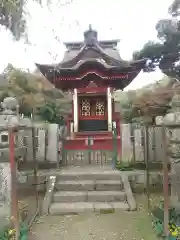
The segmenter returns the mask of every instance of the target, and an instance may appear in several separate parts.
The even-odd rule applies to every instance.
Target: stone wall
[[[145,162],[145,144],[144,140],[145,136],[144,134],[145,130],[145,127],[141,125],[142,126],[137,126],[133,124],[121,124],[121,128],[122,150],[122,156],[121,161],[124,162],[141,162],[141,163]],[[148,138],[147,142],[148,152],[148,161],[151,162],[162,162],[163,156],[162,152],[163,142],[163,138],[161,128],[163,127],[159,126],[149,126],[147,130],[148,132]]]
[[[136,170],[138,171],[134,171],[127,173],[129,172],[125,172],[129,175],[130,184],[132,188],[132,190],[136,193],[144,193],[144,191],[147,191],[147,176],[145,171],[140,171]],[[152,172],[152,170],[149,174],[149,191],[151,192],[155,192],[159,191],[162,192],[163,186],[163,180],[162,173],[160,172]]]

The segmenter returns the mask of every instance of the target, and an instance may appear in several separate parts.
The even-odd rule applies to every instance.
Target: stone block
[[[52,202],[52,199],[55,185],[56,181],[56,177],[54,176],[50,176],[48,179],[47,184],[47,188],[45,196],[43,200],[42,208],[42,212],[43,214],[47,214],[49,212],[49,208]]]
[[[107,214],[105,213],[110,213],[114,212],[114,210],[113,206],[109,203],[102,203],[104,202],[101,203],[97,202],[99,203],[94,203],[94,211],[97,213],[102,213]]]
[[[58,180],[62,180],[64,181],[68,180],[69,181],[86,180],[107,180],[105,179],[112,180],[120,180],[120,173],[119,171],[115,171],[109,170],[111,171],[107,171],[91,172],[83,172],[77,173],[76,171],[70,172],[60,172],[62,173],[58,176]]]
[[[115,191],[90,191],[92,192],[88,192],[87,201],[92,202],[107,202],[120,201],[124,201],[126,199],[126,195],[125,192]]]
[[[93,181],[87,180],[83,180],[85,181],[58,181],[56,184],[56,189],[63,191],[91,191],[95,189],[95,182]]]
[[[127,210],[125,211],[129,210],[129,205],[127,203],[123,202],[112,202],[111,205],[115,211],[118,210]]]
[[[87,200],[87,192],[71,191],[59,191],[55,193],[54,192],[53,198],[53,202],[86,202]]]
[[[120,181],[116,180],[99,180],[97,181],[96,182],[96,190],[99,191],[106,191],[121,190],[122,188],[122,182],[119,180]]]
[[[50,208],[49,212],[51,213],[49,214],[56,215],[73,214],[75,214],[87,212],[92,212],[94,211],[94,207],[92,203],[84,202],[77,202],[75,203],[53,203]]]

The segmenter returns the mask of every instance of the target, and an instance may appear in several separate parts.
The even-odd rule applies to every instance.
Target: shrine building
[[[120,113],[115,112],[113,93],[116,90],[122,90],[132,82],[132,81],[144,67],[146,62],[146,59],[135,61],[125,61],[121,59],[117,46],[119,40],[113,40],[99,41],[97,32],[89,26],[88,30],[84,32],[84,42],[70,42],[64,43],[67,49],[65,53],[64,58],[59,64],[52,65],[36,64],[43,75],[56,87],[66,92],[71,91],[73,96],[72,107],[72,114],[67,118],[68,137],[64,147],[67,149],[87,149],[87,138],[91,136],[91,148],[98,150],[112,150],[113,142],[112,133],[113,135],[113,128],[116,128],[119,154],[120,154],[121,148]]]

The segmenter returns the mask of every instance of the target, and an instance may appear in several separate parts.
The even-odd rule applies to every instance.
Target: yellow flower
[[[15,233],[15,229],[10,229],[8,232],[9,235],[14,235]]]
[[[173,237],[174,236],[177,236],[178,235],[178,231],[176,230],[171,233]]]

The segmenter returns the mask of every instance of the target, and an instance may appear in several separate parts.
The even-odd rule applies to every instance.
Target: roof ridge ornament
[[[87,46],[91,46],[95,45],[95,44],[97,41],[97,31],[96,31],[92,29],[92,25],[90,24],[89,23],[89,28],[88,30],[84,32],[84,42],[86,45]]]
[[[89,24],[89,31],[92,31],[92,26],[93,25]]]

